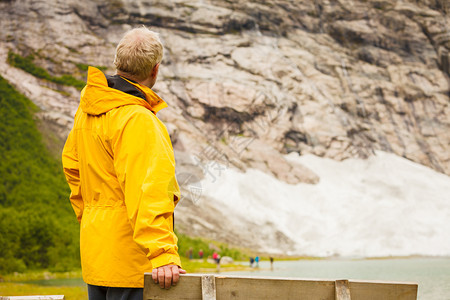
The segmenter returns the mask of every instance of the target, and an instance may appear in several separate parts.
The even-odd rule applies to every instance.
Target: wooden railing
[[[150,273],[146,273],[144,283],[144,300],[157,299],[211,300],[234,299],[251,300],[278,299],[319,300],[417,300],[418,283],[368,281],[350,280],[320,280],[287,278],[249,277],[213,275],[190,274],[182,275],[177,285],[167,290],[162,289],[153,281]]]

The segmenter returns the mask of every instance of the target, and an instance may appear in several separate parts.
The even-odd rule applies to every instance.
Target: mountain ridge
[[[286,160],[284,154],[295,152],[343,161],[356,158],[369,159],[378,150],[393,153],[450,176],[450,91],[449,86],[450,54],[449,7],[445,1],[354,1],[350,0],[297,2],[285,0],[275,1],[109,1],[13,1],[0,1],[0,74],[41,108],[39,115],[63,142],[70,129],[78,103],[79,91],[74,88],[44,81],[7,64],[7,53],[11,51],[23,56],[34,55],[34,63],[55,76],[70,74],[82,80],[85,75],[76,65],[83,64],[106,66],[106,73],[113,74],[114,48],[124,31],[143,24],[158,32],[165,46],[165,53],[155,90],[170,106],[158,114],[166,124],[174,146],[179,174],[190,178],[185,184],[192,185],[215,176],[220,181],[220,169],[259,170],[291,185],[306,183],[319,184],[320,176],[297,161]],[[199,214],[199,219],[208,220],[208,212],[220,219],[221,212],[204,200],[203,209],[193,206],[181,209],[186,214]],[[287,247],[293,242],[280,231],[278,243]],[[232,234],[246,239],[246,235],[234,230],[224,240],[234,240]],[[180,225],[189,231],[190,220],[186,217]],[[214,236],[214,229],[208,230],[204,227],[203,232]]]

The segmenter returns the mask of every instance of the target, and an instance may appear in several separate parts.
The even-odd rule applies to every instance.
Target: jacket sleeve
[[[113,151],[115,171],[125,197],[125,203],[128,215],[133,231],[133,239],[146,253],[154,268],[169,264],[175,264],[181,266],[177,245],[177,238],[173,231],[174,194],[172,188],[175,177],[175,163],[172,146],[166,129],[156,117],[146,112],[139,111],[131,116],[121,128],[115,128],[116,132],[111,140],[111,144]]]
[[[63,168],[65,176],[70,188],[71,192],[70,197],[70,201],[79,222],[81,222],[84,206],[81,191],[81,185],[79,171],[79,167],[78,154],[76,150],[76,145],[74,139],[74,130],[72,130],[69,135],[65,145],[63,149],[62,156],[62,160]]]

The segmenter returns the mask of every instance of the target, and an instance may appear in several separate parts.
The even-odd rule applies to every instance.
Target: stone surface
[[[376,149],[391,152],[450,175],[450,85],[450,7],[445,0],[397,1],[320,0],[303,2],[284,0],[253,1],[183,0],[159,1],[155,0],[75,1],[48,0],[44,1],[12,0],[0,2],[0,74],[41,108],[39,115],[63,141],[67,135],[78,104],[79,93],[76,89],[46,82],[8,65],[6,59],[8,50],[25,56],[33,53],[36,63],[54,75],[71,74],[82,80],[86,74],[76,66],[80,63],[107,67],[110,74],[114,72],[112,63],[115,45],[126,30],[144,24],[159,33],[165,46],[165,55],[155,89],[171,106],[159,115],[167,123],[174,145],[180,172],[194,174],[198,180],[212,175],[208,167],[212,162],[223,168],[258,168],[290,183],[316,183],[321,179],[307,168],[287,162],[280,154],[292,152],[309,153],[338,160],[354,157],[370,157]],[[207,226],[204,217],[199,223],[197,233],[216,231]],[[280,238],[287,248],[290,241]],[[196,213],[208,213],[206,207]]]

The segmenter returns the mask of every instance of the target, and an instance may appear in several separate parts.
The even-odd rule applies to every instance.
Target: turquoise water
[[[388,281],[415,282],[419,284],[418,300],[450,300],[450,258],[409,258],[407,259],[354,260],[348,259],[307,260],[293,261],[274,261],[274,271],[270,271],[270,263],[267,261],[261,261],[258,268],[254,268],[253,271],[231,272],[222,272],[222,274],[249,276],[258,276],[292,277],[308,279],[344,279]],[[54,279],[29,282],[42,285],[61,286],[85,286],[85,283],[80,279]]]
[[[68,279],[59,279],[39,280],[29,281],[23,282],[29,284],[33,284],[45,286],[86,286],[86,285],[82,279],[83,278],[72,278]]]
[[[270,264],[267,260],[259,263],[260,268],[249,272],[223,272],[223,274],[250,276],[294,277],[308,279],[346,279],[384,281],[414,282],[419,284],[418,300],[450,300],[450,258],[409,258],[407,259],[354,260],[346,259],[323,260],[279,261],[274,261],[274,270],[270,271]]]

